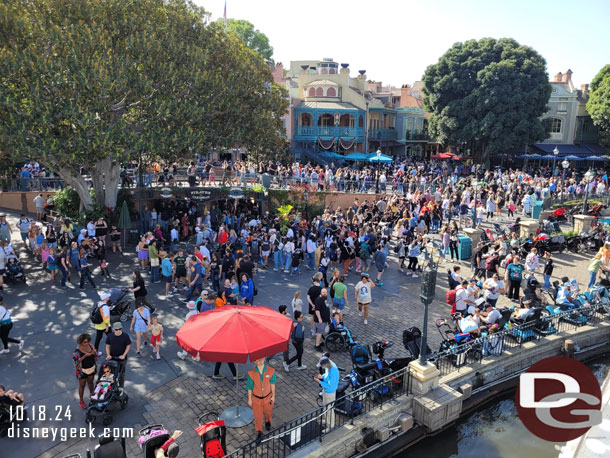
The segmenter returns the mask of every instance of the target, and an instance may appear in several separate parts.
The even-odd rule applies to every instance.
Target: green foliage
[[[115,207],[117,186],[109,185],[111,166],[118,173],[118,163],[130,158],[173,160],[216,148],[221,150],[239,146],[257,152],[279,147],[285,142],[282,117],[288,106],[285,89],[272,83],[271,72],[259,53],[248,48],[236,34],[227,34],[219,23],[208,24],[208,13],[188,0],[6,0],[0,3],[0,151],[9,151],[13,157],[40,157],[75,188],[88,208],[93,207],[79,170],[84,166],[96,180],[105,172],[106,186],[96,186],[98,201],[104,196],[106,206]]]
[[[427,68],[424,77],[425,106],[432,114],[429,125],[430,134],[443,144],[466,146],[478,162],[485,163],[490,153],[508,152],[517,147],[545,139],[547,135],[539,117],[547,111],[547,105],[551,92],[545,61],[535,50],[507,38],[499,39],[485,38],[478,41],[474,40],[455,43],[436,63]]]
[[[610,63],[602,68],[592,81],[590,95],[586,105],[587,112],[589,113],[594,123],[600,130],[600,135],[604,144],[610,145]]]
[[[53,199],[55,209],[59,214],[72,220],[76,220],[79,214],[80,206],[80,198],[77,192],[72,187],[66,187],[54,194]]]
[[[239,37],[247,47],[259,53],[264,58],[268,60],[272,60],[273,48],[270,44],[267,36],[255,28],[253,24],[246,20],[227,19],[227,32],[233,33]],[[224,19],[220,18],[218,22],[224,25]]]

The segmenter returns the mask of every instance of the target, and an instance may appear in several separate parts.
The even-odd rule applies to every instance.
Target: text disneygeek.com
[[[89,438],[94,439],[100,437],[130,438],[134,438],[134,429],[129,427],[121,428],[109,428],[97,429],[91,423],[84,427],[29,427],[16,424],[12,424],[7,432],[7,438],[20,439],[50,439],[54,441],[58,440],[64,442],[70,439],[85,439]]]

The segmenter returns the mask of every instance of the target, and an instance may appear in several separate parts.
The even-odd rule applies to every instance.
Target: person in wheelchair
[[[347,330],[342,321],[340,321],[340,313],[335,311],[332,315],[331,319],[330,328],[329,332],[341,332],[345,333]]]
[[[534,308],[531,300],[524,300],[523,307],[517,308],[514,310],[513,314],[510,319],[510,323],[520,324],[526,321],[529,316],[533,313]]]
[[[577,306],[576,295],[572,291],[572,285],[569,281],[562,284],[558,289],[556,301],[557,305],[564,307],[572,308]]]
[[[547,298],[543,295],[541,286],[538,280],[533,277],[530,277],[527,282],[527,286],[524,290],[524,295],[522,299],[522,304],[530,303],[532,308],[540,307],[547,304]]]

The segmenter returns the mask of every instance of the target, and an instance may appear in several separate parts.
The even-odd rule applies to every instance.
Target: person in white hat
[[[190,300],[186,305],[186,306],[189,311],[185,317],[185,321],[188,321],[189,318],[199,313],[196,309],[195,301]],[[181,359],[184,360],[188,353],[184,350],[177,352],[177,356]]]
[[[103,336],[109,332],[110,328],[110,312],[108,304],[111,295],[108,291],[104,291],[99,293],[100,301],[98,302],[98,306],[102,320],[100,324],[94,324],[94,328],[96,329],[96,336],[94,346],[97,352],[98,352],[98,356],[102,354],[100,350],[99,345]]]

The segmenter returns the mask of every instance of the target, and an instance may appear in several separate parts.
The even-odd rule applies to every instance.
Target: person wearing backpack
[[[509,287],[507,297],[514,302],[519,302],[519,293],[524,267],[519,261],[519,256],[515,255],[513,258],[511,263],[507,266],[506,270],[506,274],[508,278]]]
[[[291,341],[296,350],[296,354],[286,361],[284,363],[284,368],[286,372],[289,372],[289,365],[296,360],[298,364],[297,369],[302,370],[307,369],[306,365],[302,364],[302,358],[304,350],[305,330],[302,312],[296,310],[294,313],[293,329],[291,335]]]
[[[100,300],[90,314],[90,319],[96,330],[96,336],[94,346],[97,352],[98,356],[102,354],[99,347],[102,337],[110,331],[110,311],[108,305],[110,294],[109,292],[103,292],[99,294]]]
[[[361,242],[358,255],[363,264],[362,273],[368,274],[371,263],[371,258],[370,247],[368,243],[369,237],[364,237],[363,241]]]

